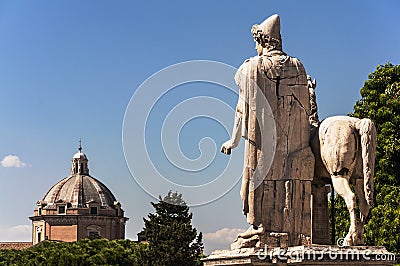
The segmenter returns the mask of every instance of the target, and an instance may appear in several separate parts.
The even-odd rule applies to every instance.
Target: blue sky
[[[395,1],[258,1],[234,3],[230,1],[89,1],[13,1],[0,1],[0,160],[9,155],[17,156],[25,164],[20,167],[0,167],[0,214],[0,241],[13,240],[30,240],[29,221],[36,203],[54,183],[69,174],[70,161],[77,148],[78,140],[82,138],[84,150],[89,158],[91,174],[105,183],[114,193],[130,218],[127,227],[127,237],[133,239],[142,227],[142,217],[153,211],[149,202],[155,200],[142,190],[133,179],[125,162],[122,144],[122,127],[125,111],[136,88],[154,73],[173,64],[189,60],[214,60],[237,67],[247,58],[255,55],[254,44],[250,32],[251,26],[278,12],[281,17],[281,30],[284,51],[302,61],[308,73],[317,79],[317,98],[321,118],[351,112],[363,83],[376,66],[388,62],[400,64],[399,3]],[[237,187],[216,202],[192,208],[194,225],[208,237],[209,248],[225,247],[232,234],[246,227]],[[204,136],[214,139],[217,149],[229,134],[213,121],[199,119],[182,129],[181,150],[189,159],[199,156],[198,142]],[[164,112],[185,97],[199,95],[197,88],[202,88],[201,95],[217,98],[231,106],[235,106],[236,96],[226,89],[208,84],[188,84],[170,93],[161,103]],[[206,177],[213,179],[220,169],[215,163]],[[163,161],[162,156],[157,157],[158,141],[154,142],[154,161]],[[160,125],[163,116],[154,115],[152,123]],[[216,162],[226,163],[227,158],[217,153]],[[159,126],[148,133],[157,140]],[[181,173],[176,173],[176,178],[184,178]]]

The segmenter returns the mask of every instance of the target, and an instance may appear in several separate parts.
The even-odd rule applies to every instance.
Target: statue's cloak
[[[308,147],[309,135],[309,129],[308,116],[310,107],[306,73],[302,64],[298,59],[291,57],[280,51],[271,51],[265,55],[252,57],[244,62],[235,75],[235,80],[240,89],[236,115],[241,116],[241,136],[246,139],[243,178],[241,193],[243,204],[243,211],[249,223],[257,226],[262,224],[262,208],[264,192],[263,186],[264,180],[282,180],[287,179],[285,168],[286,159],[290,153]],[[293,123],[304,129],[301,136],[290,127]],[[293,122],[291,115],[300,121]],[[295,116],[294,111],[300,114]]]

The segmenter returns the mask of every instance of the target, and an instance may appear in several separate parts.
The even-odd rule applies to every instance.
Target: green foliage
[[[345,201],[341,197],[336,194],[335,195],[334,203],[335,205],[335,216],[334,214],[335,220],[335,242],[332,244],[336,244],[336,241],[340,238],[344,238],[346,235],[349,229],[350,225],[349,214]],[[329,221],[331,221],[331,210],[330,212],[331,205],[331,201],[329,197],[329,204],[328,202],[329,212]]]
[[[0,250],[0,265],[78,265],[146,265],[145,257],[148,248],[146,244],[139,244],[129,240],[114,240],[110,241],[106,239],[98,239],[92,240],[88,239],[84,239],[76,242],[53,242],[45,241],[35,246],[25,250]]]
[[[169,192],[164,198],[160,198],[158,203],[151,203],[156,212],[148,214],[148,219],[144,219],[145,227],[143,231],[149,243],[149,261],[150,265],[199,265],[199,258],[202,254],[203,245],[201,232],[195,242],[197,231],[191,224],[192,215],[189,211],[189,208],[184,201],[181,194]]]
[[[374,205],[370,213],[370,218],[366,226],[365,236],[368,245],[384,245],[390,252],[400,253],[400,145],[400,65],[395,66],[389,63],[377,67],[376,71],[370,74],[361,91],[362,98],[355,103],[353,117],[364,118],[370,118],[375,124],[377,131],[377,152],[375,170],[375,196]],[[344,220],[348,219],[348,215],[337,217],[338,236],[343,236],[342,232],[345,224]],[[336,213],[343,212],[345,206],[343,200],[338,200],[335,206],[339,209]]]

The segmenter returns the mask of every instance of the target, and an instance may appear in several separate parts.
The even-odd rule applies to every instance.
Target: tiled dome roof
[[[89,203],[96,203],[103,207],[114,207],[117,203],[115,198],[111,191],[102,183],[89,175],[88,160],[86,156],[82,151],[82,147],[79,146],[78,152],[73,155],[70,176],[56,183],[46,194],[42,199],[41,204],[48,205],[44,208],[51,209],[56,207],[55,203],[65,203],[73,208],[87,208]]]
[[[47,203],[47,205],[54,205],[51,203],[57,203],[61,202],[70,203],[72,207],[79,208],[83,208],[87,207],[87,203],[91,202],[95,202],[105,207],[110,206],[110,207],[114,206],[116,199],[110,190],[102,183],[96,179],[88,175],[84,175],[74,174],[62,180],[57,183],[47,192],[42,201]]]

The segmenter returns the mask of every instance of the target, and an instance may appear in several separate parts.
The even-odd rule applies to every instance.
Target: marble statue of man
[[[314,164],[314,158],[309,146],[310,132],[309,116],[310,112],[310,99],[306,72],[301,62],[297,59],[288,55],[282,51],[282,41],[280,31],[280,19],[279,15],[273,15],[259,25],[254,25],[251,30],[253,36],[256,43],[257,56],[247,59],[240,67],[234,78],[240,89],[232,138],[222,145],[221,151],[226,154],[231,154],[231,149],[236,148],[242,136],[245,140],[245,158],[241,194],[243,205],[243,210],[248,222],[251,226],[248,231],[237,237],[249,241],[244,241],[237,247],[244,247],[265,244],[280,246],[279,242],[285,241],[289,245],[301,244],[303,240],[311,236],[311,182],[313,178]],[[266,141],[272,138],[276,145],[264,145]],[[262,177],[257,177],[259,170],[267,167]],[[270,136],[266,135],[272,126],[276,132]],[[267,106],[262,105],[263,98],[268,102]],[[285,240],[277,239],[281,236],[285,236]]]

